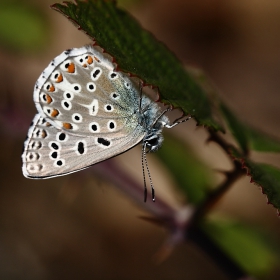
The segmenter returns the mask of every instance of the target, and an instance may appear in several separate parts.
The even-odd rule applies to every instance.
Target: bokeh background
[[[154,262],[153,257],[168,237],[168,231],[142,220],[138,216],[147,214],[141,204],[137,204],[113,185],[105,182],[94,173],[94,168],[64,177],[47,180],[29,180],[23,177],[21,170],[21,157],[22,146],[30,123],[36,111],[32,99],[34,83],[49,61],[66,49],[81,46],[90,42],[89,38],[77,29],[61,15],[48,7],[55,2],[49,0],[39,1],[31,0],[11,1],[1,0],[0,7],[0,144],[0,279],[199,279],[227,279],[213,262],[192,244],[181,244],[175,247],[169,258],[159,265]],[[185,64],[194,65],[203,69],[218,89],[220,96],[241,120],[280,139],[279,123],[280,115],[280,2],[276,0],[245,0],[241,1],[203,0],[152,0],[148,1],[121,1],[122,5],[127,9],[149,30],[169,47]],[[258,187],[250,183],[249,177],[245,177],[232,187],[215,208],[215,212],[267,230],[280,240],[280,222],[275,209],[267,203],[266,198]],[[207,135],[202,127],[197,129],[193,121],[174,128],[173,133],[185,140],[210,167],[230,169],[231,164],[219,148],[213,144],[204,145]],[[184,200],[177,191],[170,187],[173,183],[172,178],[154,155],[149,156],[149,163],[157,193],[165,189],[171,204],[179,206]],[[141,184],[142,178],[140,148],[136,148],[114,159]],[[255,159],[261,159],[280,167],[279,156],[254,154]],[[280,271],[276,269],[267,279],[279,279]]]

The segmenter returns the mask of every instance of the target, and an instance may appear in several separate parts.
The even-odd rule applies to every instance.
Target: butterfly
[[[86,168],[92,165],[125,152],[139,143],[143,143],[142,154],[143,175],[145,176],[144,167],[144,161],[147,167],[146,152],[156,151],[161,145],[163,141],[162,131],[164,127],[170,128],[187,119],[170,124],[169,118],[164,114],[170,109],[162,111],[158,104],[142,93],[142,88],[125,73],[117,71],[112,59],[98,47],[88,45],[83,47],[66,50],[54,59],[42,73],[35,84],[34,93],[34,101],[38,112],[35,116],[28,131],[27,138],[25,142],[22,157],[22,170],[25,177],[35,179],[42,179],[66,175]],[[155,198],[153,185],[150,178],[153,200]],[[146,181],[144,176],[145,188],[145,202],[147,197]]]

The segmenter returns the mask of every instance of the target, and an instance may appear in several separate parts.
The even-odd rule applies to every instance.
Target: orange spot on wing
[[[63,77],[62,74],[60,74],[56,81],[58,83],[62,82],[63,81]]]
[[[66,129],[72,129],[73,128],[71,124],[69,123],[63,123],[63,127]]]
[[[74,63],[71,63],[68,67],[67,69],[69,73],[74,73],[75,71],[75,67]]]
[[[47,135],[46,131],[44,130],[42,130],[41,134],[42,138],[45,138]]]
[[[56,117],[59,113],[60,112],[56,109],[53,109],[53,110],[51,114],[52,117]]]
[[[85,68],[87,67],[87,64],[85,64],[81,65]]]
[[[55,87],[52,85],[51,85],[48,91],[50,92],[54,92],[55,91]]]
[[[88,64],[92,64],[93,62],[93,58],[90,56],[88,56],[87,64],[88,62]]]
[[[50,104],[52,101],[52,99],[50,95],[46,94],[46,98],[47,104]]]

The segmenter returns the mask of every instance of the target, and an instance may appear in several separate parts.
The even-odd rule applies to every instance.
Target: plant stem
[[[216,243],[212,241],[208,235],[200,228],[199,224],[201,220],[209,211],[221,198],[226,192],[233,184],[237,180],[246,173],[242,168],[242,164],[238,161],[234,161],[234,166],[233,170],[229,172],[225,172],[226,178],[224,182],[219,186],[211,193],[207,197],[195,211],[185,231],[185,240],[190,240],[198,247],[208,255],[210,259],[212,259],[227,276],[230,279],[244,279],[247,277],[246,274],[235,261],[230,258]],[[229,155],[231,146],[227,143],[216,133],[210,131],[210,136],[209,141],[212,141],[216,143]]]
[[[207,197],[196,210],[193,216],[193,221],[196,221],[203,217],[222,197],[229,189],[235,181],[237,181],[241,176],[245,174],[245,172],[242,168],[242,166],[240,162],[236,161],[234,163],[234,168],[231,172],[226,172],[226,180],[212,192],[207,196]]]
[[[245,170],[242,168],[242,164],[238,161],[234,160],[234,167],[232,171],[223,173],[226,175],[226,180],[212,192],[208,195],[206,199],[202,202],[200,206],[198,206],[196,211],[195,212],[193,217],[193,221],[199,220],[202,217],[216,204],[232,185],[234,182],[238,180],[241,176],[246,174]],[[208,140],[217,143],[230,157],[231,155],[230,150],[232,146],[229,144],[221,137],[215,132],[209,131],[210,135],[210,136]]]

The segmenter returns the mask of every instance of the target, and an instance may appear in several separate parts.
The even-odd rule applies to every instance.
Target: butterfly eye
[[[95,84],[90,82],[91,83],[87,83],[87,90],[91,92],[93,92],[97,89],[96,88]]]
[[[158,150],[161,145],[163,141],[163,136],[161,135],[151,135],[151,137],[145,140],[145,141],[147,145],[147,146],[151,152]]]
[[[157,145],[158,141],[158,138],[153,138],[147,141],[147,145],[152,147],[153,146]]]

